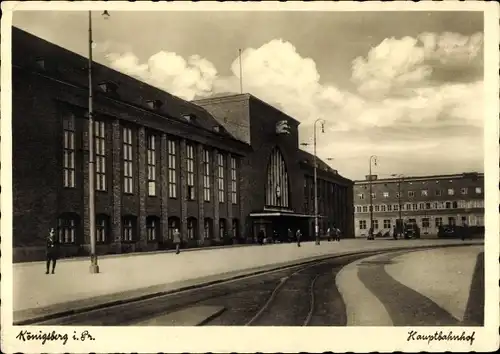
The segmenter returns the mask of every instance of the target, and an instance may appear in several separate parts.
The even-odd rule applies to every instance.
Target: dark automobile
[[[406,224],[404,230],[404,238],[407,239],[411,239],[420,238],[420,230],[417,224],[415,223],[408,223],[410,224]]]

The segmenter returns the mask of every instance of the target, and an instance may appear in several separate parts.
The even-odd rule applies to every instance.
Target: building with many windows
[[[93,70],[95,177],[95,209],[97,254],[145,251],[172,247],[173,231],[179,228],[185,247],[252,242],[260,229],[269,234],[284,235],[286,228],[300,227],[306,235],[310,234],[312,219],[310,191],[312,170],[311,156],[298,148],[298,121],[251,95],[237,95],[192,102],[188,102],[94,62]],[[13,27],[12,87],[13,177],[13,232],[14,260],[43,259],[48,229],[57,228],[63,256],[87,255],[89,250],[88,95],[87,59]],[[336,223],[351,237],[353,233],[352,183],[320,161],[319,184],[319,210],[323,228]]]
[[[367,237],[370,225],[370,182],[372,186],[373,225],[375,233],[381,232],[383,234],[390,231],[392,237],[392,230],[400,217],[405,222],[416,223],[420,228],[422,234],[437,236],[439,225],[453,225],[484,226],[484,173],[463,173],[461,174],[413,177],[401,177],[379,179],[374,175],[361,181],[355,181],[354,190],[355,226],[355,237]]]

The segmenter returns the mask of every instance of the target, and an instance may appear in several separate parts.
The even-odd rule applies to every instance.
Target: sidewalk
[[[474,278],[478,256],[484,249],[483,244],[465,247],[443,248],[392,255],[378,255],[356,261],[346,266],[337,275],[336,282],[346,306],[348,326],[437,325],[441,320],[450,323],[464,323],[467,319],[466,313],[471,300],[477,303],[476,299],[469,299]],[[418,315],[421,317],[419,321],[414,318]],[[362,277],[366,272],[368,276]]]
[[[51,305],[67,303],[71,301],[88,299],[101,296],[117,299],[121,294],[132,291],[152,292],[151,287],[162,285],[180,286],[183,282],[200,279],[222,277],[231,272],[250,273],[257,268],[274,266],[278,267],[285,263],[306,261],[311,258],[346,252],[413,247],[422,247],[436,245],[458,245],[464,243],[459,240],[381,240],[373,241],[350,239],[339,242],[322,242],[319,247],[312,242],[304,243],[300,248],[295,244],[282,244],[201,250],[194,252],[182,252],[178,255],[171,253],[162,253],[131,255],[103,258],[99,260],[100,274],[89,274],[89,259],[59,260],[55,275],[45,275],[45,264],[40,262],[13,264],[13,286],[14,312],[30,309],[41,309]],[[483,239],[466,243],[483,244]]]

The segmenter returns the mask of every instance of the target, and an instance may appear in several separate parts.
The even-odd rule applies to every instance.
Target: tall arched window
[[[285,162],[283,156],[277,147],[271,153],[267,169],[266,199],[266,206],[279,207],[289,207],[289,180]]]

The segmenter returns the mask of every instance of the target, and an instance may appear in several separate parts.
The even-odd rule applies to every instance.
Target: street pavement
[[[337,286],[346,306],[347,326],[388,326],[469,325],[474,326],[483,325],[484,317],[484,264],[482,259],[484,247],[479,245],[461,247],[443,248],[405,253],[384,254],[366,258],[352,263],[343,268],[336,277]]]
[[[58,261],[55,275],[46,275],[44,262],[19,263],[13,265],[14,320],[17,312],[30,312],[24,310],[43,310],[51,306],[55,307],[72,302],[72,307],[78,307],[77,301],[95,302],[98,297],[116,300],[125,293],[135,291],[134,296],[151,292],[154,286],[170,286],[170,289],[181,288],[187,282],[191,284],[224,277],[231,273],[251,274],[258,267],[277,267],[286,263],[306,261],[318,257],[350,252],[381,249],[395,249],[405,247],[423,247],[437,245],[458,245],[463,243],[459,240],[379,240],[373,241],[350,239],[339,242],[322,242],[319,247],[312,242],[303,243],[300,248],[293,244],[280,244],[227,248],[182,252],[178,255],[168,252],[150,254],[144,253],[105,257],[99,258],[100,274],[89,274],[89,259],[71,259]],[[468,243],[483,244],[482,240],[468,241]]]

